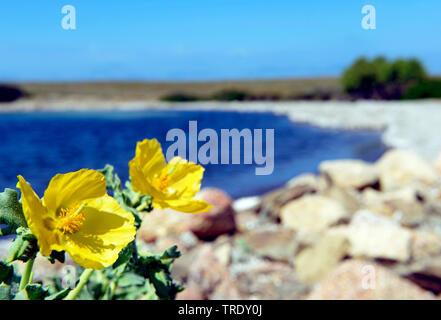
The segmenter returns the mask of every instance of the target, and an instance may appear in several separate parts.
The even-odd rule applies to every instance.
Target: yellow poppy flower
[[[93,170],[83,169],[76,172],[56,175],[50,182],[42,201],[40,199],[22,176],[18,176],[17,187],[21,190],[23,211],[28,225],[32,233],[36,236],[41,253],[47,256],[51,254],[52,250],[68,252],[72,259],[84,268],[101,269],[110,265],[117,260],[119,252],[129,243],[134,240],[136,232],[133,215],[123,210],[116,200],[106,194],[106,183],[102,174]]]
[[[210,209],[211,205],[201,200],[192,199],[200,189],[204,168],[179,157],[175,157],[167,164],[160,145],[156,139],[147,139],[137,144],[135,157],[129,163],[129,170],[133,188],[138,193],[151,195],[153,198],[153,206],[161,209],[170,208],[179,211],[189,213],[197,213],[204,212]]]

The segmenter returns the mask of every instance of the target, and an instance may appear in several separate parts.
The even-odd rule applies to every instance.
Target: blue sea
[[[271,175],[261,176],[255,175],[256,164],[207,165],[202,187],[216,187],[224,190],[234,198],[261,194],[281,186],[294,176],[307,172],[316,172],[320,161],[331,159],[354,158],[369,161],[376,161],[388,148],[381,142],[381,132],[371,131],[352,131],[323,129],[308,125],[292,123],[287,117],[266,113],[250,113],[203,111],[143,111],[129,112],[114,111],[110,112],[48,112],[5,114],[0,114],[0,188],[15,188],[18,173],[22,175],[30,182],[40,197],[53,175],[78,170],[82,168],[102,168],[108,163],[114,165],[116,171],[123,181],[128,179],[128,162],[134,155],[136,142],[148,138],[157,138],[163,146],[164,152],[174,142],[166,142],[167,131],[174,128],[180,128],[188,134],[189,121],[197,120],[198,129],[213,128],[220,135],[220,129],[227,129],[275,129],[274,140],[274,170]],[[200,147],[205,142],[198,142]]]

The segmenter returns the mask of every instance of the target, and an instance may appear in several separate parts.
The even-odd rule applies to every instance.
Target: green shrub
[[[0,102],[11,102],[26,96],[26,94],[24,91],[17,87],[6,85],[0,85]]]
[[[170,102],[190,102],[199,100],[199,98],[197,96],[185,93],[177,92],[176,93],[172,93],[165,95],[161,97],[160,98],[161,101]]]
[[[342,80],[343,87],[346,93],[356,98],[373,99],[400,99],[408,89],[426,79],[426,73],[420,62],[414,59],[405,60],[400,59],[390,62],[383,57],[379,57],[372,60],[364,58],[359,58],[343,73]]]
[[[441,80],[428,80],[417,84],[409,88],[402,98],[405,99],[414,99],[437,98],[441,98]]]
[[[236,89],[225,89],[213,94],[211,97],[212,100],[221,101],[237,101],[254,100],[252,95],[245,91],[240,90]]]

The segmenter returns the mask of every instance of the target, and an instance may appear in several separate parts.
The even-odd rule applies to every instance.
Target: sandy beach
[[[441,101],[435,100],[408,101],[404,102],[369,101],[347,102],[340,101],[318,102],[301,101],[297,102],[213,102],[169,103],[154,101],[120,101],[88,100],[50,100],[46,101],[36,100],[22,100],[17,102],[1,105],[0,112],[65,111],[91,111],[118,110],[123,111],[138,110],[207,110],[249,112],[272,112],[277,114],[286,115],[294,122],[303,123],[329,128],[344,129],[365,129],[382,130],[384,143],[391,147],[409,150],[417,153],[430,162],[441,151],[441,139],[436,138],[440,132],[441,114]]]

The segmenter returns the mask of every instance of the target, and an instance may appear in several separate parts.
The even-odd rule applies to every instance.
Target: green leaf
[[[5,227],[1,228],[0,229],[0,236],[5,236],[12,235],[16,234],[16,228],[15,228],[11,226],[6,225]]]
[[[124,264],[128,262],[132,258],[133,254],[133,245],[134,244],[130,243],[119,253],[119,256],[117,260],[113,265],[114,270],[115,269]]]
[[[11,300],[13,299],[13,295],[11,291],[11,286],[4,284],[0,284],[0,300]]]
[[[0,283],[5,282],[7,282],[12,276],[13,278],[14,272],[13,267],[2,261],[0,261]]]
[[[85,286],[81,291],[76,300],[94,300],[94,298],[91,294],[87,288],[87,286]]]
[[[146,293],[144,294],[142,298],[145,300],[159,300],[159,298],[157,294],[156,293],[156,289],[154,285],[149,281],[146,281],[146,283],[144,287]]]
[[[28,284],[25,289],[20,291],[15,295],[14,300],[42,300],[49,295],[49,292],[45,289],[39,284]]]
[[[40,284],[28,284],[25,289],[26,292],[29,299],[30,300],[44,300],[49,294],[47,290],[43,288]]]
[[[8,257],[6,262],[9,263],[16,260],[20,260],[25,262],[29,260],[30,258],[34,258],[38,251],[37,240],[32,234],[29,229],[21,227],[17,229],[17,235],[12,244],[9,250]]]
[[[46,297],[45,300],[61,300],[66,297],[71,290],[68,288],[53,294]]]
[[[165,252],[161,255],[161,259],[175,259],[180,257],[181,255],[181,253],[176,249],[178,248],[177,245],[175,245],[164,251]]]
[[[19,291],[14,297],[13,300],[30,300],[26,291],[27,290],[23,290]]]
[[[6,224],[11,228],[16,229],[19,227],[27,227],[26,220],[24,216],[22,206],[18,200],[18,195],[17,191],[12,189],[6,188],[4,192],[0,193],[0,224]]]
[[[119,286],[123,288],[125,287],[134,286],[140,286],[144,285],[145,280],[144,277],[141,276],[131,272],[126,272],[128,273],[123,274],[119,280],[118,283]]]

